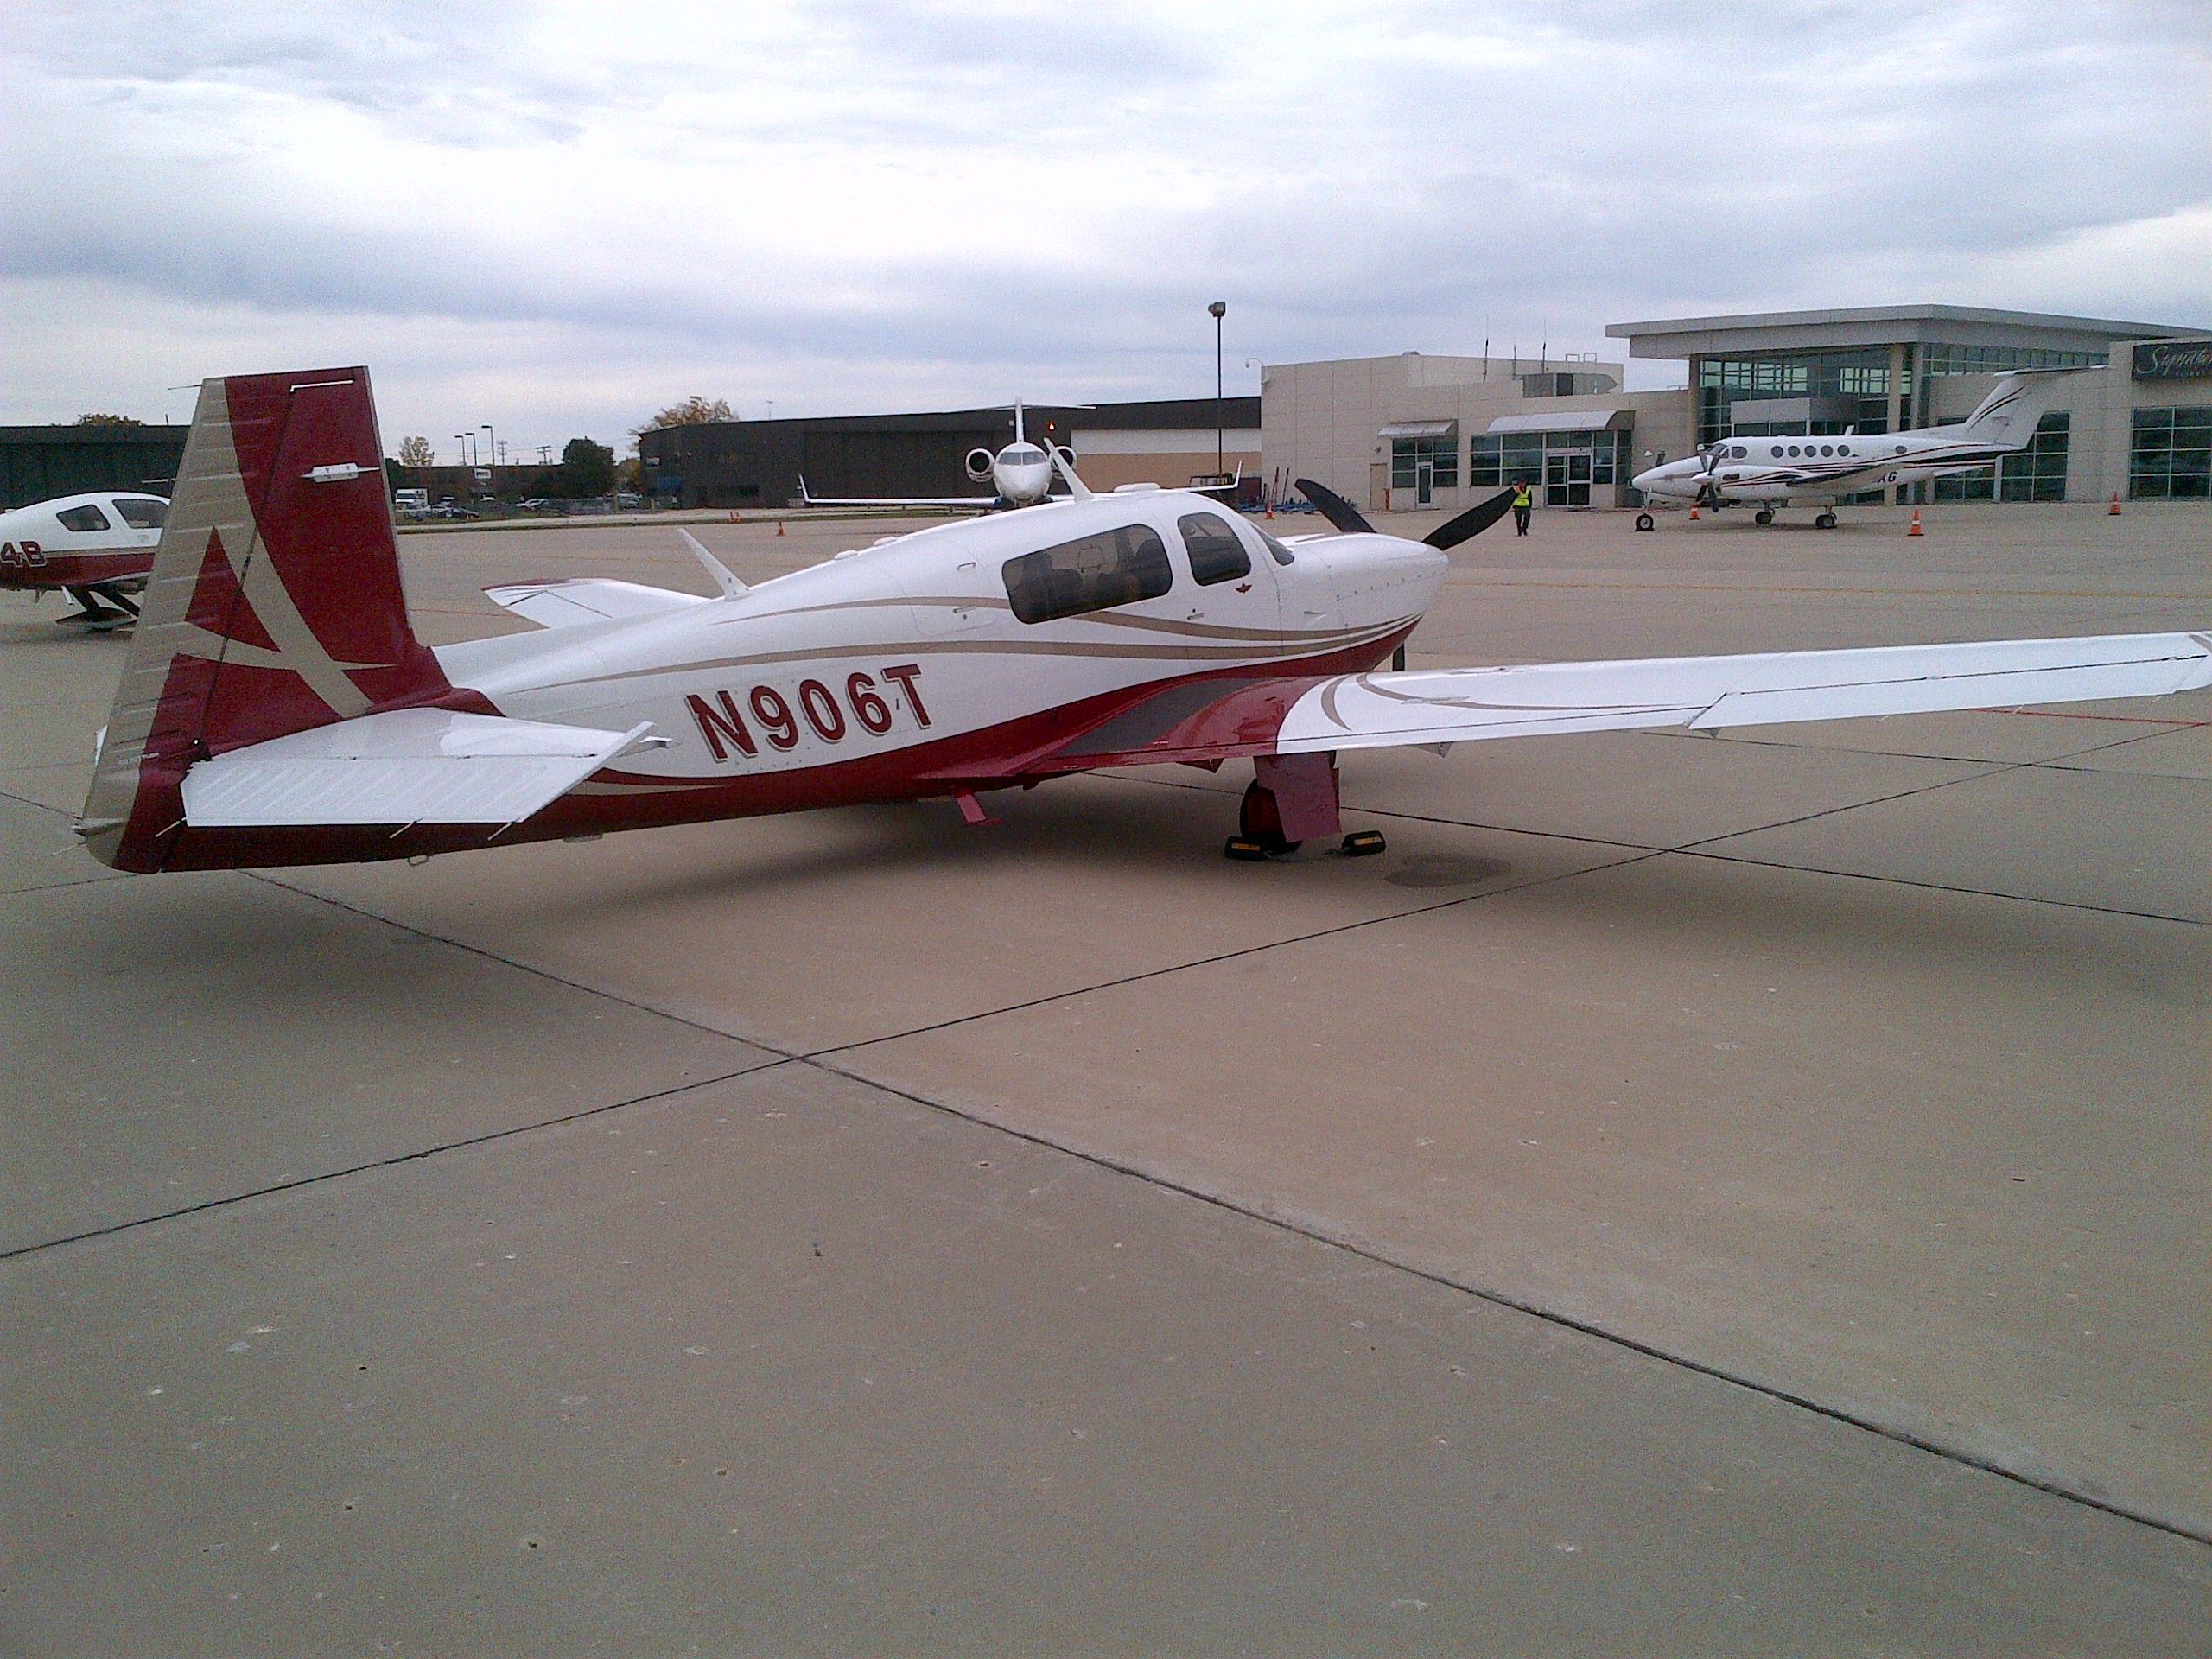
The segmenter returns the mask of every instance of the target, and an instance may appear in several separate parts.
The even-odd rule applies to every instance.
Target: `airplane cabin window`
[[[115,499],[114,505],[127,525],[140,530],[162,528],[165,523],[168,503],[157,499],[149,498],[119,497]]]
[[[1036,624],[1087,613],[1166,594],[1173,586],[1173,577],[1163,539],[1147,525],[1128,526],[1052,546],[1007,561],[1001,571],[1013,613],[1024,624]]]
[[[1194,580],[1198,585],[1210,585],[1249,575],[1251,568],[1249,556],[1228,524],[1211,513],[1193,513],[1179,517],[1176,525],[1184,540]]]
[[[1247,528],[1258,536],[1274,562],[1281,566],[1288,567],[1293,563],[1295,556],[1292,550],[1268,532],[1248,524]]]
[[[1800,446],[1793,444],[1787,447],[1787,454],[1793,458],[1800,455]]]
[[[86,503],[60,511],[56,516],[63,527],[73,531],[85,533],[104,531],[111,528],[110,521],[96,505]]]
[[[1732,447],[1730,453],[1732,459],[1741,460],[1748,458],[1748,452],[1746,447],[1740,445]]]

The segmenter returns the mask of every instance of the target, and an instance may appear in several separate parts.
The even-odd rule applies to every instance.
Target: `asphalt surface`
[[[1206,1652],[2189,1654],[2212,1651],[2207,1099],[2212,1099],[2212,697],[1749,730],[1721,740],[1638,733],[1347,758],[1348,817],[1389,836],[1386,855],[1237,866],[1217,856],[1243,779],[1165,769],[1000,796],[982,830],[943,803],[689,828],[393,866],[143,878],[102,871],[68,834],[124,648],[0,599],[0,1653],[25,1654]],[[1878,512],[1832,531],[1556,512],[1467,545],[1411,653],[1418,666],[2212,625],[2212,515],[2145,507],[1935,510],[1921,540]],[[405,537],[418,629],[435,642],[518,626],[477,592],[493,581],[594,572],[708,590],[664,526]],[[798,523],[701,528],[742,575],[792,569],[887,527]]]

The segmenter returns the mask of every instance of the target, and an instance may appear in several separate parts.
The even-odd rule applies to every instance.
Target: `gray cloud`
[[[1591,3],[1562,16],[1480,5],[1382,11],[838,5],[782,13],[666,5],[639,19],[555,9],[481,22],[406,8],[289,6],[264,22],[223,8],[97,6],[26,20],[2,51],[16,96],[0,172],[0,279],[14,326],[0,353],[0,418],[36,420],[145,398],[156,376],[222,372],[236,341],[355,343],[375,364],[395,431],[486,416],[544,442],[574,422],[618,432],[665,397],[696,388],[782,412],[1033,396],[1171,395],[1211,383],[1205,300],[1230,299],[1233,362],[1408,349],[1600,347],[1605,321],[1717,308],[1929,299],[2212,322],[2212,131],[2200,14],[2186,4]]]

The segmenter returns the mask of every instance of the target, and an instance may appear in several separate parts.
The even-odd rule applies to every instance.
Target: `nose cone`
[[[1631,481],[1634,487],[1648,496],[1678,497],[1695,494],[1700,484],[1698,462],[1671,462],[1651,468],[1635,476]]]
[[[1347,625],[1355,627],[1402,619],[1427,609],[1451,565],[1447,555],[1424,543],[1380,534],[1352,534],[1300,545],[1300,559],[1316,555],[1325,563]]]

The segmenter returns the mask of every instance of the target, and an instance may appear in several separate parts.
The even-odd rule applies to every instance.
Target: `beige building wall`
[[[1521,376],[1539,372],[1536,361],[1404,353],[1397,356],[1265,365],[1263,370],[1261,471],[1276,498],[1290,494],[1296,477],[1309,476],[1372,512],[1411,505],[1392,499],[1389,485],[1390,443],[1379,434],[1387,424],[1444,419],[1458,423],[1459,487],[1435,490],[1433,505],[1457,510],[1493,492],[1467,484],[1469,437],[1487,435],[1492,420],[1506,416],[1630,410],[1634,421],[1630,472],[1644,467],[1646,450],[1688,454],[1694,429],[1688,391],[1606,392],[1570,397],[1523,397]],[[1617,363],[1549,360],[1545,370],[1624,376],[1624,366]]]
[[[1215,429],[1206,429],[1077,430],[1073,443],[1080,477],[1093,490],[1106,491],[1128,483],[1149,482],[1166,487],[1186,487],[1194,478],[1215,472],[1217,454]],[[1260,473],[1262,436],[1257,429],[1230,428],[1221,434],[1221,461],[1224,470],[1251,478]]]

